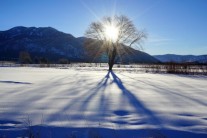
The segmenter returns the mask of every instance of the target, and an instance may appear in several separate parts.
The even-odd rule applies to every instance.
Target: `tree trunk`
[[[113,65],[114,65],[117,52],[115,47],[113,47],[113,49],[110,54],[109,57],[108,66],[109,64],[109,71],[112,71]]]
[[[112,71],[113,65],[115,64],[111,63],[107,63],[109,64],[109,71]]]

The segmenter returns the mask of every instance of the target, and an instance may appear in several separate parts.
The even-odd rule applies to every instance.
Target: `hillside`
[[[56,30],[56,29],[49,27],[40,28],[32,27],[27,28],[25,27],[16,27],[9,30],[0,32],[0,50],[1,58],[18,58],[20,50],[21,51],[28,51],[32,57],[38,56],[39,57],[45,57],[52,61],[61,58],[68,58],[73,61],[78,61],[84,59],[83,54],[83,48],[81,44],[76,40],[76,38],[69,34],[64,33]]]
[[[33,61],[35,57],[43,57],[47,59],[51,62],[57,62],[60,58],[65,58],[73,62],[93,62],[94,60],[90,60],[86,54],[84,46],[84,41],[88,38],[81,37],[77,38],[70,34],[64,33],[57,30],[51,27],[24,27],[20,26],[16,27],[10,29],[6,31],[0,31],[0,59],[3,60],[14,60],[12,59],[18,60],[20,51],[26,51],[30,54]],[[159,62],[158,60],[148,54],[131,48],[131,52],[126,54],[123,58],[123,62],[140,63],[155,63]],[[107,61],[100,58],[94,61],[96,62],[105,62]]]
[[[168,54],[164,55],[155,55],[154,57],[161,61],[162,62],[170,62],[183,63],[187,62],[200,63],[207,63],[207,55],[201,55],[197,56],[193,55],[179,55],[171,54]]]

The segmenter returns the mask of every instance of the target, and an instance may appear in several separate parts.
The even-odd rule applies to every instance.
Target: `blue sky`
[[[29,27],[33,26],[40,27],[45,27],[50,26],[67,33],[70,33],[77,37],[82,36],[90,23],[104,16],[110,16],[114,14],[122,14],[127,16],[132,19],[137,28],[145,29],[148,34],[148,39],[143,43],[144,51],[152,55],[173,53],[174,54],[195,54],[193,55],[207,54],[207,0],[0,0],[0,31],[6,30],[15,26],[24,26]]]

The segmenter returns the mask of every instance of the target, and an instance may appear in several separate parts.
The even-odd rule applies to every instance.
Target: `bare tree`
[[[92,22],[89,27],[85,34],[86,37],[88,38],[85,44],[85,46],[88,51],[88,53],[92,53],[92,54],[94,58],[101,55],[106,54],[108,58],[109,71],[110,70],[112,70],[116,58],[123,55],[124,53],[129,52],[131,48],[126,49],[125,45],[126,46],[130,47],[135,46],[140,46],[140,43],[143,38],[146,38],[146,33],[143,31],[138,30],[133,23],[128,17],[121,15],[122,16],[105,17],[101,20],[96,22]],[[100,47],[95,47],[98,45]]]
[[[32,61],[30,55],[27,51],[21,51],[19,54],[19,59],[20,63],[25,64],[32,63]]]

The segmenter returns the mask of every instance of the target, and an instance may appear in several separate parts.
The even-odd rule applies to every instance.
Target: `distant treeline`
[[[196,75],[198,74],[203,75],[207,75],[207,64],[195,63],[175,63],[171,62],[171,63],[152,64],[144,64],[140,66],[140,68],[144,68],[146,72],[160,73],[164,73],[181,74],[187,74]]]
[[[4,57],[0,57],[0,61],[7,61],[14,62],[18,64],[54,64],[52,63],[61,64],[69,64],[70,62],[70,60],[66,58],[61,58],[54,60],[49,59],[46,57],[41,56],[37,56],[31,57],[32,56],[28,53],[30,52],[25,51],[21,51],[20,53],[19,51],[19,56],[18,58]]]
[[[114,71],[122,71],[137,72],[156,73],[164,73],[181,74],[200,75],[207,75],[207,64],[203,64],[185,63],[161,63],[157,64],[115,64],[114,67]],[[7,67],[16,67],[20,66],[37,67],[52,67],[59,68],[57,67],[72,68],[78,68],[76,67],[83,69],[83,70],[87,68],[91,70],[107,70],[108,68],[108,64],[106,63],[84,63],[72,62],[68,62],[64,61],[65,59],[60,59],[60,62],[58,64],[54,64],[43,62],[33,64],[29,64],[12,62],[4,61],[0,61],[0,66]],[[63,60],[63,61],[62,63],[61,60]]]

